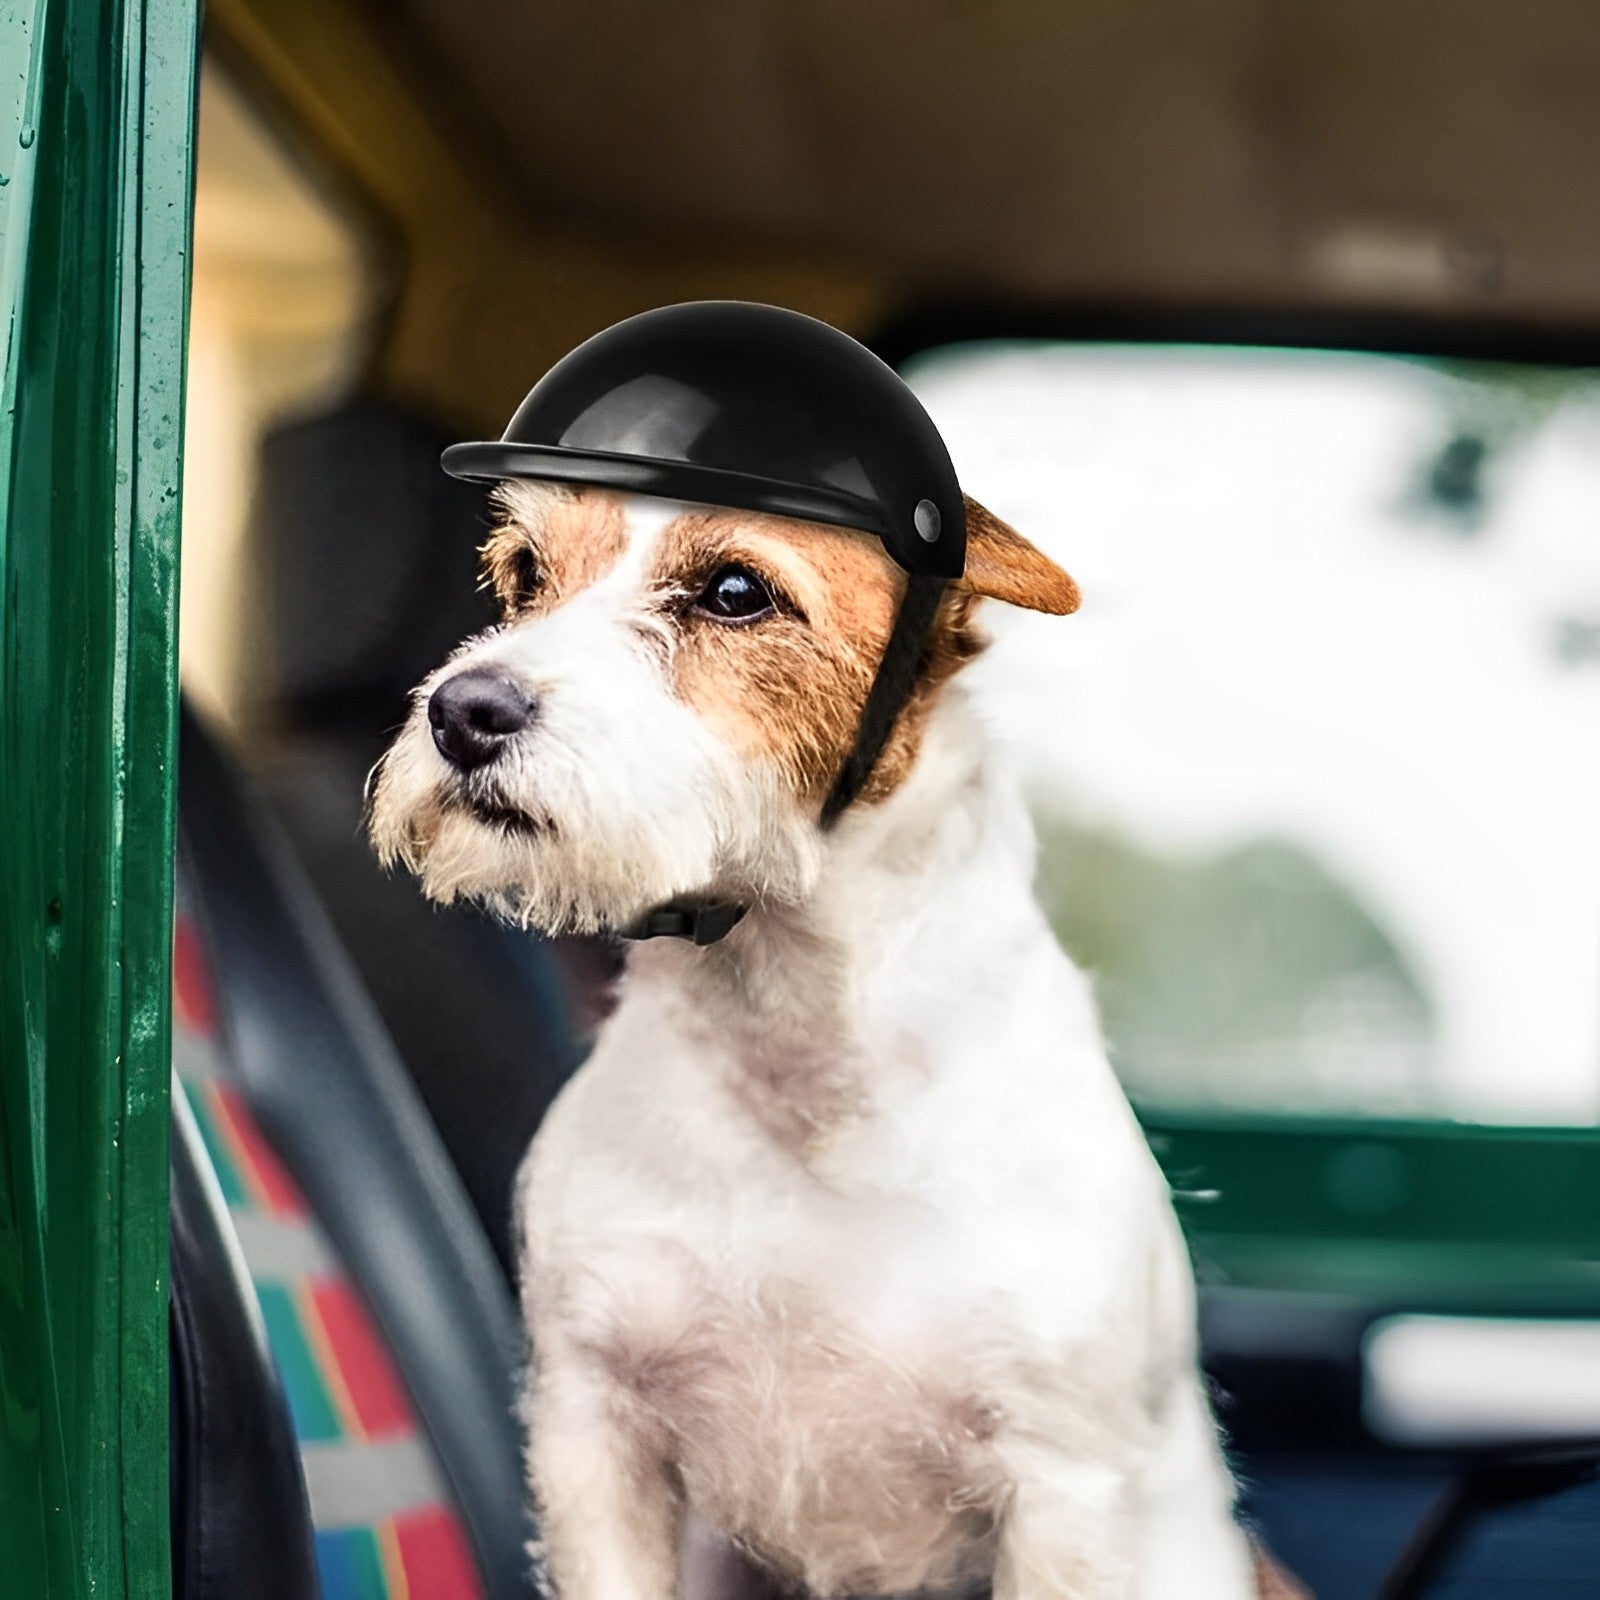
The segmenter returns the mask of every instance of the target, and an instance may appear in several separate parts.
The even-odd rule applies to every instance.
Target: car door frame
[[[8,1591],[69,1600],[151,1600],[170,1595],[168,1468],[168,1149],[177,592],[185,356],[192,209],[198,5],[185,0],[10,0],[0,8],[0,286],[7,328],[0,427],[0,1088],[0,1535]]]

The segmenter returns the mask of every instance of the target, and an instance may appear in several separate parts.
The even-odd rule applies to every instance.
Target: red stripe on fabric
[[[180,1023],[187,1032],[207,1038],[214,1036],[216,1029],[216,1012],[206,957],[196,930],[188,918],[178,917],[174,932],[173,969],[174,1005]]]
[[[457,1518],[443,1505],[430,1505],[399,1514],[393,1520],[411,1595],[429,1600],[481,1600],[482,1586],[463,1531]]]
[[[311,1296],[333,1352],[364,1436],[372,1440],[411,1432],[415,1425],[410,1405],[390,1359],[363,1306],[347,1281],[321,1276],[308,1282]]]
[[[307,1208],[297,1187],[272,1148],[266,1141],[247,1105],[231,1086],[218,1082],[210,1085],[212,1103],[249,1187],[263,1208],[274,1215],[299,1218],[305,1215]]]

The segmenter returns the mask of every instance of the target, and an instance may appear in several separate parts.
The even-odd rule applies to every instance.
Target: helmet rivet
[[[938,508],[929,499],[922,499],[916,505],[913,516],[915,530],[921,539],[928,543],[937,542],[941,528],[941,518]]]

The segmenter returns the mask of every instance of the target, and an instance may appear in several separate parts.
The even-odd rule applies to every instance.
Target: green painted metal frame
[[[1600,1316],[1600,1128],[1490,1127],[1464,1124],[1277,1116],[1250,1117],[1143,1107],[1140,1118],[1175,1190],[1203,1282],[1347,1300],[1376,1308],[1483,1314]]]
[[[0,6],[0,306],[7,321],[0,442],[0,1572],[4,1593],[75,1600],[170,1596],[167,1479],[167,1128],[179,494],[198,21],[195,0],[3,0]]]

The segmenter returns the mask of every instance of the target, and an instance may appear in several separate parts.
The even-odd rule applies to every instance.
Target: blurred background
[[[1600,1317],[1600,875],[1600,13],[1576,0],[1455,4],[992,0],[774,1],[210,0],[201,88],[182,602],[184,693],[265,790],[504,1261],[510,1170],[602,1010],[616,953],[595,945],[547,948],[380,877],[360,836],[361,783],[418,678],[487,613],[474,581],[483,497],[436,470],[444,443],[498,434],[527,387],[575,342],[633,311],[688,298],[766,299],[828,319],[902,368],[944,431],[965,486],[1074,572],[1086,603],[1071,623],[1007,614],[973,679],[1040,824],[1039,892],[1064,946],[1096,975],[1114,1059],[1181,1191],[1207,1293],[1207,1351],[1269,1531],[1325,1595],[1371,1593],[1465,1448],[1600,1432],[1600,1357],[1583,1345],[1560,1379],[1588,1408],[1520,1390],[1550,1319]],[[1487,1344],[1448,1345],[1466,1315],[1487,1319]]]
[[[997,617],[1004,644],[980,670],[997,722],[1026,774],[1043,832],[1042,891],[1063,942],[1097,974],[1119,1063],[1138,1094],[1179,1103],[1587,1123],[1600,1114],[1600,381],[1580,364],[1600,307],[1600,157],[1593,104],[1600,36],[1583,7],[1454,7],[1447,21],[1388,6],[939,4],[870,6],[257,5],[214,4],[202,91],[183,605],[185,686],[195,703],[250,742],[394,718],[400,693],[470,620],[475,499],[430,472],[436,441],[497,434],[524,389],[571,344],[625,314],[680,297],[765,297],[832,320],[902,361],[949,438],[964,482],[1080,576],[1089,604],[1071,628]],[[1307,353],[1335,342],[1437,354]]]

